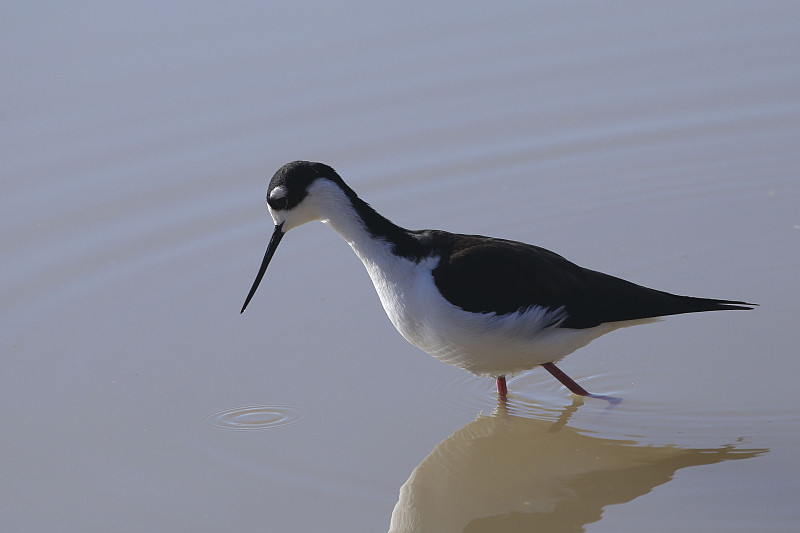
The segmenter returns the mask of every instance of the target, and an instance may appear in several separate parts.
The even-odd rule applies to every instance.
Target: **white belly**
[[[364,262],[387,314],[398,331],[412,344],[440,360],[481,376],[509,376],[549,362],[555,362],[587,344],[592,340],[622,325],[606,325],[585,329],[573,329],[553,327],[563,315],[563,311],[534,307],[522,312],[500,315],[467,312],[449,303],[437,290],[431,273],[439,259],[433,258],[417,264],[402,258],[392,263],[390,269],[377,267],[374,263]]]

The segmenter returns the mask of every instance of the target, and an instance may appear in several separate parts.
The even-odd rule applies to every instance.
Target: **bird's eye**
[[[274,197],[268,198],[268,203],[271,208],[279,211],[285,209],[287,206],[287,199],[284,195],[280,197]]]

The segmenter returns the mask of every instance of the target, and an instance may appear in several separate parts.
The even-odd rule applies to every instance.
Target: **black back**
[[[593,327],[603,323],[650,318],[685,313],[732,309],[750,309],[752,305],[744,302],[698,298],[677,295],[641,286],[610,275],[583,268],[544,248],[513,241],[470,235],[459,235],[436,231],[420,232],[420,239],[438,242],[435,251],[442,257],[433,274],[436,285],[446,299],[464,310],[472,312],[506,314],[526,309],[533,305],[546,307],[554,310],[563,307],[568,316],[558,327],[581,329]]]

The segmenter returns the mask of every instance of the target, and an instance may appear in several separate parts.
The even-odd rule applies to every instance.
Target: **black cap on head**
[[[306,161],[293,161],[282,166],[274,175],[270,181],[267,193],[267,202],[270,207],[275,210],[293,209],[306,197],[309,185],[318,178],[326,178],[334,181],[341,180],[335,170],[329,166],[321,163]]]

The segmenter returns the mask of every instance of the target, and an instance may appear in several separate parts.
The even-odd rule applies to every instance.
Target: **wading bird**
[[[499,396],[507,395],[506,377],[541,366],[577,395],[591,395],[554,364],[599,336],[619,328],[649,322],[663,316],[706,311],[751,309],[755,305],[740,301],[710,299],[676,295],[638,285],[613,276],[583,268],[544,248],[515,241],[476,235],[462,235],[439,230],[409,230],[399,227],[375,211],[355,193],[329,165],[298,160],[282,166],[269,181],[266,204],[275,225],[264,258],[241,312],[248,306],[285,232],[316,219],[332,227],[347,241],[366,268],[389,319],[406,340],[436,358],[477,375],[495,377]]]

